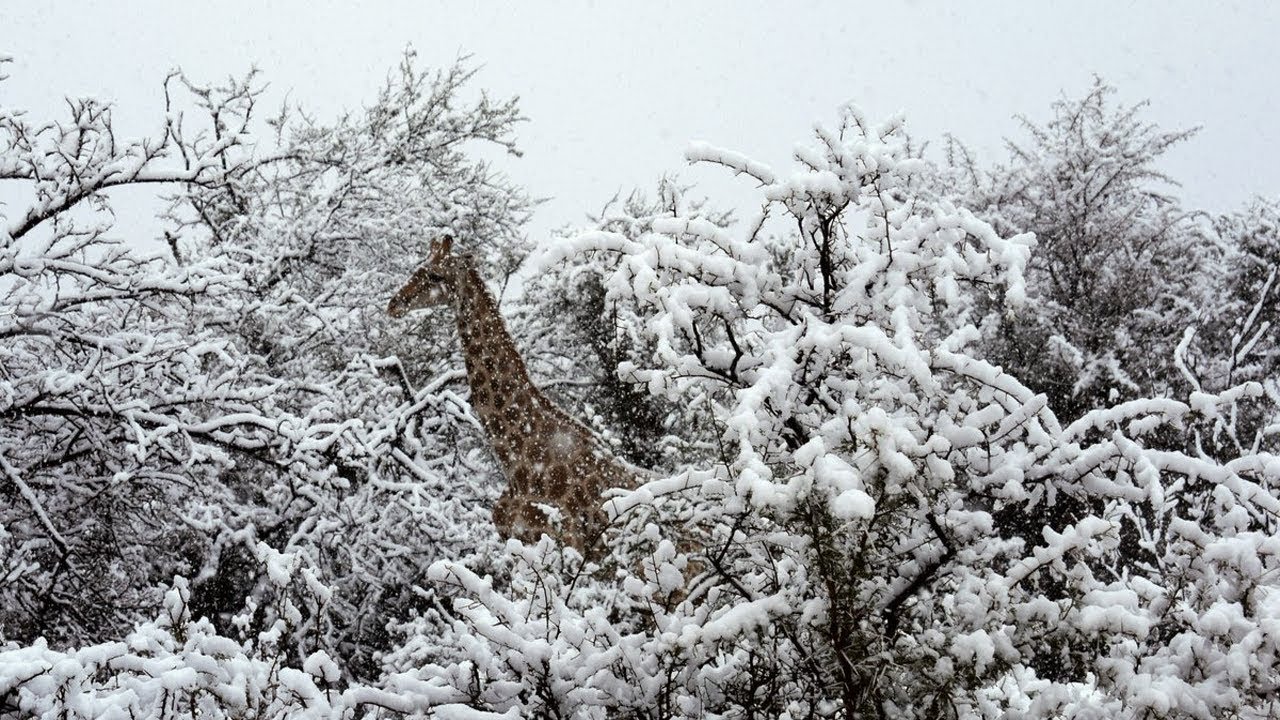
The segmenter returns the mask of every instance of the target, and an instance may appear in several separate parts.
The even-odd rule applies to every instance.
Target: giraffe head
[[[415,271],[406,284],[393,297],[388,304],[387,313],[393,317],[399,318],[411,311],[442,304],[450,301],[455,291],[458,266],[457,259],[452,253],[453,237],[446,236],[441,239],[432,241],[427,262]]]

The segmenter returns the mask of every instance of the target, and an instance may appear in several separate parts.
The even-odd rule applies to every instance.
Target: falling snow
[[[158,136],[133,142],[117,134],[108,104],[74,99],[57,119],[0,108],[0,178],[31,191],[0,214],[0,718],[768,717],[1019,718],[1280,717],[1280,349],[1277,334],[1280,205],[1265,198],[1216,218],[1182,207],[1156,161],[1192,134],[1158,128],[1102,81],[1011,142],[1008,160],[990,165],[955,142],[924,156],[902,117],[877,120],[848,105],[818,123],[783,168],[701,141],[686,148],[687,160],[740,181],[754,197],[734,207],[672,178],[608,204],[581,227],[530,240],[522,230],[535,201],[481,158],[494,151],[516,153],[517,103],[478,92],[468,64],[427,72],[409,52],[372,103],[331,122],[291,110],[271,125],[260,123],[256,77],[210,85],[170,76]],[[155,224],[165,247],[145,252],[112,234],[111,188],[162,184],[174,197]]]

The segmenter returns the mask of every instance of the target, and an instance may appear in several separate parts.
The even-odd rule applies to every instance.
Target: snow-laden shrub
[[[448,717],[466,697],[440,683],[422,683],[410,677],[388,676],[384,688],[345,682],[339,663],[324,650],[317,650],[296,663],[282,649],[304,618],[303,604],[324,604],[332,598],[332,589],[322,583],[311,560],[301,553],[280,553],[263,544],[257,547],[255,562],[269,579],[269,588],[261,597],[261,604],[234,619],[242,639],[218,633],[208,620],[191,615],[191,591],[186,580],[178,576],[164,592],[161,612],[156,619],[140,624],[121,640],[66,650],[55,650],[42,640],[28,646],[0,646],[0,718],[42,718],[66,720],[154,720],[196,717],[216,719],[251,718],[260,719],[373,717],[384,711],[397,716],[429,711],[438,717]]]
[[[527,199],[472,155],[470,144],[484,141],[515,153],[511,127],[520,120],[514,101],[460,100],[473,74],[462,62],[438,74],[420,70],[409,53],[374,105],[327,124],[293,111],[274,116],[275,144],[257,135],[261,88],[255,76],[206,87],[175,73],[164,81],[165,113],[154,136],[126,141],[106,102],[69,99],[67,118],[44,120],[7,105],[0,108],[0,295],[0,640],[76,647],[119,636],[159,607],[158,583],[177,575],[191,578],[193,611],[223,633],[267,585],[254,557],[258,544],[309,555],[335,589],[324,607],[306,605],[287,650],[296,662],[323,648],[350,677],[372,678],[391,638],[385,626],[435,602],[423,588],[427,567],[438,558],[483,557],[496,542],[487,511],[500,486],[458,388],[463,376],[450,350],[430,350],[431,323],[388,334],[384,299],[417,258],[424,234],[444,228],[484,235],[487,257],[510,257]],[[124,235],[115,225],[110,192],[125,187],[165,189],[174,202],[156,221],[163,244]]]
[[[299,460],[296,447],[331,443],[340,425],[293,425],[280,433],[281,416],[267,399],[289,393],[222,332],[198,322],[201,311],[244,289],[236,265],[215,259],[176,265],[165,250],[144,249],[116,235],[108,192],[116,188],[157,184],[218,186],[238,168],[244,152],[243,126],[256,92],[249,82],[233,82],[219,89],[193,88],[174,75],[164,83],[168,112],[155,136],[133,141],[119,138],[110,105],[90,98],[68,102],[68,117],[45,121],[10,106],[0,107],[0,175],[10,200],[0,205],[0,579],[0,638],[80,642],[118,634],[154,610],[156,584],[176,573],[196,574],[211,543],[204,530],[221,522],[231,490],[216,478],[232,465],[259,470]]]
[[[478,710],[556,717],[1272,717],[1276,711],[1280,602],[1280,459],[1257,452],[1223,462],[1182,452],[1188,435],[1222,432],[1237,401],[1261,394],[1257,384],[1188,398],[1140,400],[1091,411],[1064,428],[1040,396],[974,352],[993,297],[1004,300],[993,312],[1018,314],[1031,237],[1001,238],[987,223],[926,191],[928,167],[909,154],[900,123],[872,126],[848,109],[838,129],[817,128],[817,145],[797,147],[798,169],[786,175],[731,152],[696,144],[689,159],[723,165],[758,182],[764,212],[740,229],[685,216],[680,204],[619,231],[585,232],[549,250],[542,264],[586,256],[609,259],[608,298],[628,306],[652,353],[647,362],[619,369],[696,414],[711,414],[721,429],[722,463],[654,481],[608,502],[620,519],[612,557],[593,573],[549,545],[510,549],[508,577],[487,578],[458,563],[438,562],[431,573],[458,594],[453,632],[409,644],[392,663],[465,692]]]
[[[990,168],[981,168],[959,142],[948,143],[951,171],[939,182],[945,193],[989,222],[1001,233],[1034,232],[1038,240],[1026,267],[1028,301],[1024,310],[984,328],[982,346],[989,357],[1036,391],[1045,393],[1056,415],[1072,421],[1092,408],[1124,400],[1186,391],[1172,358],[1183,331],[1214,298],[1221,250],[1196,213],[1183,207],[1177,195],[1177,182],[1160,170],[1164,155],[1196,134],[1194,130],[1167,130],[1142,118],[1148,104],[1126,105],[1114,102],[1115,88],[1097,79],[1081,97],[1064,97],[1052,104],[1050,118],[1041,123],[1020,117],[1025,137],[1007,140],[1008,159]]]

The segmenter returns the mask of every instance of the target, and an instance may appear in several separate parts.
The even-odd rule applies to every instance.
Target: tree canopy
[[[1029,122],[1004,163],[985,166],[955,141],[935,161],[908,138],[903,118],[875,122],[848,105],[796,146],[792,168],[772,168],[740,152],[697,142],[685,158],[736,175],[754,199],[734,207],[669,177],[548,238],[526,238],[522,227],[536,203],[483,157],[517,152],[518,103],[482,92],[469,61],[432,72],[408,53],[367,108],[327,121],[290,106],[263,116],[258,75],[207,86],[175,72],[163,81],[163,130],[139,141],[118,139],[109,104],[73,99],[60,119],[0,106],[0,178],[24,198],[0,209],[0,717],[304,717],[1271,718],[1280,710],[1280,392],[1275,373],[1280,212],[1264,197],[1220,218],[1183,208],[1158,160],[1191,132],[1161,130],[1104,83],[1054,104],[1047,124]],[[479,260],[537,383],[640,471],[643,483],[598,499],[612,516],[605,557],[587,559],[549,536],[534,544],[499,540],[489,514],[504,481],[473,412],[448,307],[389,319],[385,300],[422,257],[431,238],[448,233]],[[155,223],[162,245],[116,234],[112,190],[137,184],[161,188],[169,202]]]

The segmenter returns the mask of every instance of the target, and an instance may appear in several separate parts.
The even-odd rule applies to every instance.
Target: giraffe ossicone
[[[589,556],[597,554],[608,520],[602,509],[606,489],[635,487],[638,477],[613,457],[593,433],[543,395],[529,378],[526,366],[505,326],[494,297],[489,293],[470,256],[454,253],[452,237],[431,242],[429,258],[389,302],[387,313],[397,318],[417,309],[452,304],[471,391],[471,402],[508,483],[492,512],[499,535],[532,543],[545,533]],[[559,523],[552,523],[546,505],[560,511]]]

